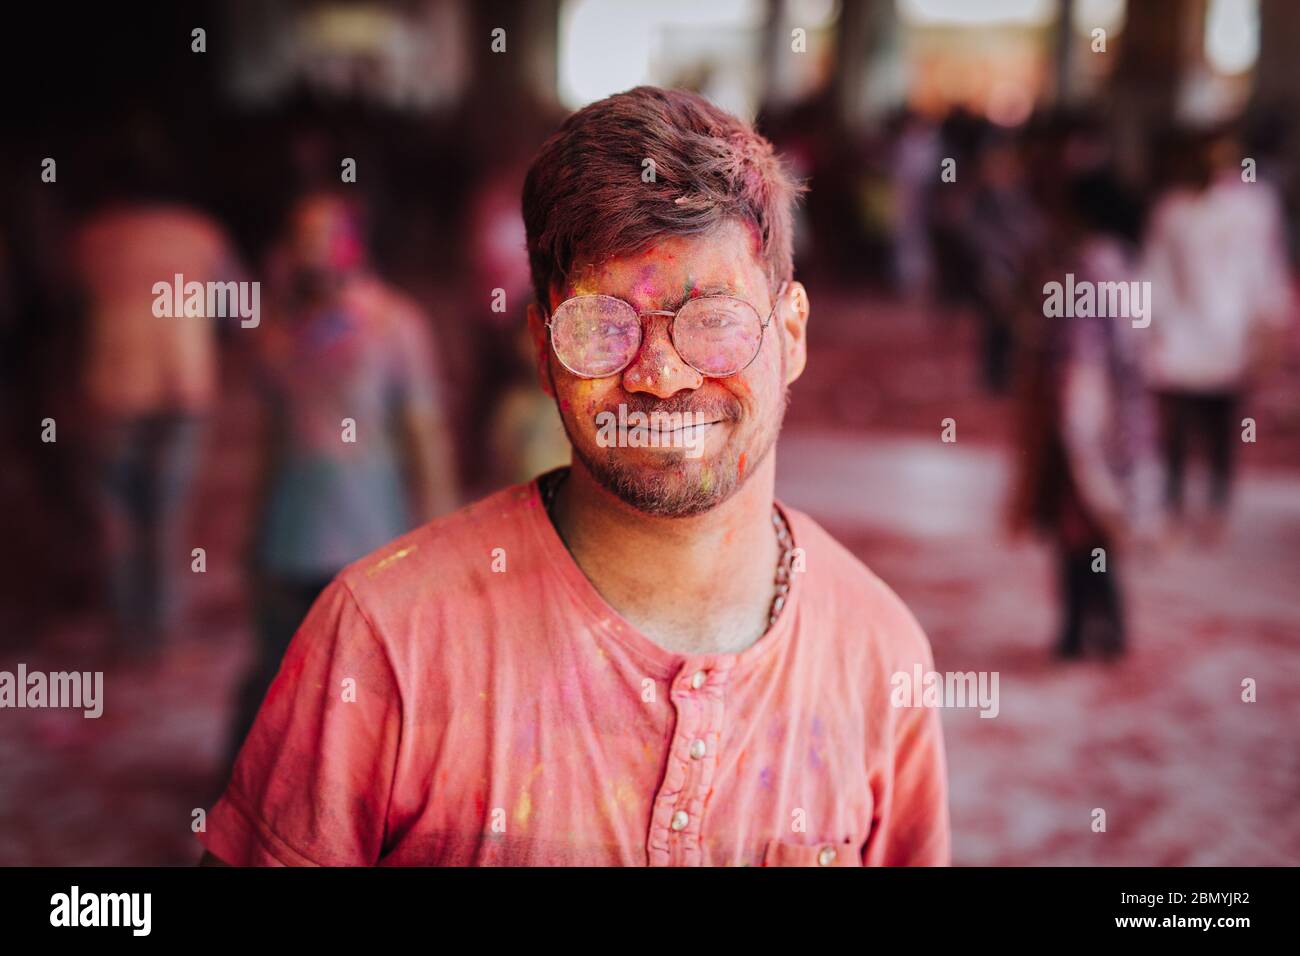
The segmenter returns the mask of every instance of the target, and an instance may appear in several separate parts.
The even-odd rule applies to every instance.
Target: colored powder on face
[[[742,223],[748,235],[750,243],[750,252],[756,259],[761,261],[763,248],[763,239],[761,231],[756,223],[747,219]]]
[[[585,272],[580,276],[575,278],[566,296],[562,294],[562,298],[584,295],[600,294],[598,278],[590,272]]]
[[[707,493],[711,491],[713,484],[713,476],[710,469],[704,469],[701,474],[700,487],[702,492]]]
[[[657,302],[658,289],[656,283],[658,269],[656,265],[650,264],[641,268],[639,275],[639,280],[633,288],[634,299],[638,302]]]
[[[730,389],[739,395],[748,397],[753,394],[753,389],[751,385],[744,375],[744,373],[733,377],[734,386]],[[760,351],[760,358],[756,358],[754,364],[757,365],[762,361]]]
[[[598,386],[596,380],[584,379],[573,379],[568,391],[571,397],[569,400],[573,407],[585,407],[587,412],[592,412],[596,406],[596,393]]]
[[[743,478],[746,460],[746,456],[744,452],[742,452],[739,457],[738,464],[738,478]]]
[[[655,303],[657,300],[657,287],[653,278],[646,278],[636,284],[632,291],[632,300],[635,304],[648,303]]]

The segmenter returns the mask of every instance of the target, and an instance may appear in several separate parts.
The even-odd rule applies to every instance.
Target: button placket
[[[717,742],[720,736],[724,706],[724,687],[731,663],[720,665],[708,660],[694,661],[687,660],[674,680],[670,694],[677,716],[663,783],[655,800],[647,846],[651,865],[700,865],[702,861],[701,824],[716,765]]]

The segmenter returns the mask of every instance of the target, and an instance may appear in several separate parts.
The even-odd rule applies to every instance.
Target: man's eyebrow
[[[726,285],[708,285],[694,288],[671,307],[671,311],[678,311],[688,302],[695,298],[722,295],[739,298],[743,298],[736,290]]]

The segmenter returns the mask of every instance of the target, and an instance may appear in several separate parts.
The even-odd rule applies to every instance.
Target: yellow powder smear
[[[515,822],[521,827],[525,827],[531,815],[532,805],[530,789],[534,781],[543,769],[543,764],[539,763],[533,769],[521,790],[520,796],[515,808],[514,815]]]
[[[521,795],[515,809],[514,817],[517,824],[522,827],[526,825],[531,814],[532,807],[530,794],[525,790]]]
[[[371,577],[418,549],[418,545],[411,545],[383,558],[378,562],[366,571],[367,577]]]

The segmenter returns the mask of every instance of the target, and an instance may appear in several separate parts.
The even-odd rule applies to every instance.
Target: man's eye
[[[702,328],[713,330],[719,330],[728,327],[731,323],[731,316],[724,312],[713,312],[705,314],[701,319],[699,323]]]

